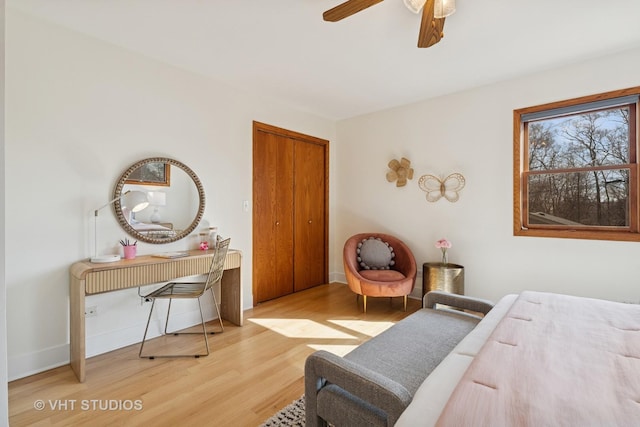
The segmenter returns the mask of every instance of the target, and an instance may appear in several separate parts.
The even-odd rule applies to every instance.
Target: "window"
[[[521,109],[514,111],[514,235],[528,236],[640,241],[640,211],[638,205],[639,190],[638,173],[638,107],[640,87]]]

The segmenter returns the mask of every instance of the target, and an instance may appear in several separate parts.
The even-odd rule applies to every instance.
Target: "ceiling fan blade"
[[[323,13],[323,20],[333,22],[339,21],[354,14],[383,1],[384,0],[349,0]]]
[[[418,41],[418,48],[427,48],[439,42],[444,36],[443,30],[445,21],[445,18],[434,18],[434,6],[435,0],[427,0],[424,6],[423,11]]]

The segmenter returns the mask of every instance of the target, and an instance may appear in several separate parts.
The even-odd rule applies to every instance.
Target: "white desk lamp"
[[[94,255],[91,259],[91,262],[96,263],[107,263],[121,260],[119,255],[98,255],[98,243],[97,222],[98,212],[102,209],[121,199],[124,206],[129,207],[131,212],[137,212],[142,210],[148,206],[149,202],[146,193],[139,191],[133,191],[129,190],[120,196],[115,198],[106,204],[100,207],[94,211]]]

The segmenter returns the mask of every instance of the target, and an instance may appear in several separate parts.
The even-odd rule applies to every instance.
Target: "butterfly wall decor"
[[[464,176],[458,173],[452,173],[443,179],[433,175],[424,175],[419,178],[418,184],[421,189],[426,192],[426,199],[430,202],[435,202],[439,200],[443,197],[450,202],[457,202],[459,198],[459,192],[465,187],[465,180]]]

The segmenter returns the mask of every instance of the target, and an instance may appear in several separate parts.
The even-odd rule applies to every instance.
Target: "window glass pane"
[[[582,172],[529,174],[527,178],[529,225],[539,224],[565,226],[598,226],[629,227],[629,169],[614,169]]]
[[[548,170],[625,164],[629,164],[629,118],[630,110],[627,106],[616,108],[534,121],[527,123],[528,135],[528,142],[529,170]]]

